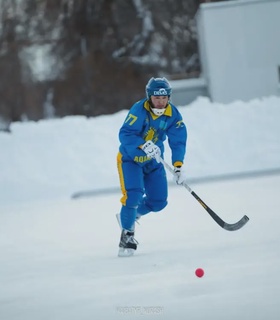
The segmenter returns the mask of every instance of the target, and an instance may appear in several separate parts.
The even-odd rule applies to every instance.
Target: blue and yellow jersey
[[[175,165],[182,164],[184,159],[186,150],[187,130],[180,113],[176,107],[171,103],[169,103],[163,115],[157,117],[150,109],[149,103],[146,99],[142,99],[134,104],[131,108],[119,132],[120,147],[119,150],[122,155],[122,160],[133,160],[141,165],[151,161],[140,147],[145,143],[145,141],[151,140],[160,147],[162,154],[164,153],[164,146],[163,142],[168,138],[168,143],[172,152],[172,164]]]

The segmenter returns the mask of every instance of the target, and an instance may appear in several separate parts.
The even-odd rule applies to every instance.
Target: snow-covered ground
[[[153,213],[143,218],[136,231],[136,238],[140,244],[135,256],[130,258],[117,258],[117,251],[120,231],[114,215],[120,208],[120,192],[103,194],[75,200],[70,198],[73,193],[80,190],[93,190],[118,188],[118,179],[115,161],[118,144],[118,130],[123,121],[127,111],[122,111],[117,114],[90,119],[76,117],[36,122],[16,123],[12,125],[12,134],[0,133],[0,305],[0,319],[6,320],[151,319],[265,319],[275,320],[279,318],[280,310],[278,294],[280,258],[278,252],[280,247],[278,202],[280,175],[250,178],[195,185],[193,189],[205,202],[225,220],[230,223],[237,221],[245,214],[251,219],[245,227],[235,232],[225,231],[216,224],[202,207],[184,188],[170,184],[169,206],[159,213]],[[280,167],[280,98],[270,97],[246,103],[239,101],[226,105],[211,103],[205,98],[200,98],[188,106],[180,108],[188,128],[189,137],[185,168],[190,179],[223,174],[262,170]],[[194,273],[199,266],[205,270],[204,278],[197,278]],[[167,149],[165,160],[170,163],[170,153]]]

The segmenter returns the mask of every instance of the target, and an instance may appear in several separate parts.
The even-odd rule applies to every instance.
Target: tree
[[[20,1],[10,0],[1,0],[0,5],[1,18],[0,51],[0,79],[2,100],[0,104],[0,115],[10,121],[17,121],[23,118],[37,120],[45,117],[44,106],[52,105],[58,117],[73,114],[82,114],[88,116],[112,113],[125,108],[129,108],[134,101],[143,97],[145,84],[151,76],[184,77],[199,75],[199,65],[197,61],[197,50],[196,27],[194,19],[199,3],[194,0],[160,0],[156,1],[142,0],[25,0]]]

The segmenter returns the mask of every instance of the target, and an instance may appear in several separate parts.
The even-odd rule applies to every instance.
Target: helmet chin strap
[[[157,108],[151,108],[152,112],[157,116],[161,116],[165,112],[166,108],[159,109]]]

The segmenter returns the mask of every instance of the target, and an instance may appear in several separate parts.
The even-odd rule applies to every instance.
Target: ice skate
[[[136,239],[134,237],[134,231],[131,231],[123,229],[121,235],[119,246],[119,251],[118,256],[121,257],[127,257],[132,256],[137,248],[138,243]]]

